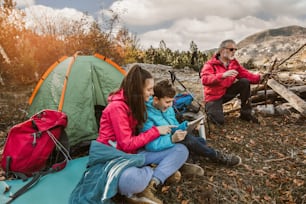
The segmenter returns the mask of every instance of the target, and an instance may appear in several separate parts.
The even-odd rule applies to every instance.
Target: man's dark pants
[[[248,79],[242,78],[238,80],[238,81],[228,88],[224,96],[217,100],[208,102],[206,103],[205,108],[208,116],[210,120],[216,124],[223,125],[224,123],[223,103],[225,103],[229,101],[235,97],[239,94],[240,94],[241,104],[241,109],[240,114],[243,115],[251,115],[252,107],[251,108],[250,95],[250,83]]]

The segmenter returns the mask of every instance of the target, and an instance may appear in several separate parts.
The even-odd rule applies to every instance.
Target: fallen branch
[[[215,187],[216,188],[217,188],[221,189],[222,188],[218,186],[211,182],[204,180],[202,181],[207,184]]]
[[[268,163],[269,162],[274,162],[281,161],[292,158],[288,156],[288,157],[279,158],[277,159],[273,159],[265,160],[264,162]]]

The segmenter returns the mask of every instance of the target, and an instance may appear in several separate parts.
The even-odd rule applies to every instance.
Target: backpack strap
[[[51,169],[52,172],[60,171],[60,170],[64,169],[69,160],[73,160],[72,159],[69,152],[69,144],[67,135],[64,129],[62,129],[62,133],[60,139],[60,141],[55,138],[51,131],[47,131],[47,133],[51,139],[52,139],[55,144],[56,147],[55,147],[61,155],[57,155],[59,156],[63,156],[65,158],[60,162],[58,162],[52,165],[50,169]]]
[[[10,168],[12,160],[13,159],[9,156],[6,157],[5,177],[8,178],[9,178],[10,175],[13,175],[14,177],[22,179],[24,181],[28,179],[28,176],[27,176],[23,173],[11,171]]]
[[[40,178],[49,173],[49,171],[45,171],[47,172],[40,172],[34,175],[34,176],[28,183],[23,186],[12,195],[10,196],[10,200],[5,203],[8,204],[9,204],[13,202],[16,198],[20,196],[27,191],[36,184],[37,184],[40,179]]]
[[[7,179],[9,176],[10,171],[10,167],[12,159],[9,155],[7,158],[6,156],[6,164],[5,168],[7,168],[5,170],[6,174],[5,175]]]

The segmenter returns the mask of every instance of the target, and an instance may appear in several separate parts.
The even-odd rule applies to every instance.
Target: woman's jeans
[[[215,158],[216,156],[216,151],[208,146],[207,147],[206,141],[204,138],[200,137],[198,137],[188,134],[183,141],[179,142],[186,146],[190,152],[190,154],[193,154],[211,158]]]
[[[139,154],[145,154],[145,162],[144,166],[140,168],[136,167],[131,167],[126,169],[121,175],[119,179],[119,193],[128,197],[132,196],[133,194],[142,192],[148,185],[151,179],[154,177],[160,180],[161,183],[163,184],[168,177],[169,177],[175,172],[184,164],[188,157],[189,153],[187,148],[182,144],[175,144],[175,146],[165,150],[157,152],[140,151]],[[150,164],[154,164],[158,165],[154,169],[149,166]]]

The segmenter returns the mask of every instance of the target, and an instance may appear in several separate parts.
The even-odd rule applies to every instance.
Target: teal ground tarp
[[[49,174],[41,178],[39,182],[25,193],[12,202],[12,204],[64,204],[68,203],[69,197],[72,191],[80,180],[86,168],[86,165],[88,161],[88,156],[72,160],[71,160],[63,170],[58,172]],[[30,180],[24,182],[20,179],[16,180],[0,181],[0,203],[3,204],[9,200],[9,196],[13,194]],[[10,190],[7,192],[5,192],[5,188],[10,185]]]

